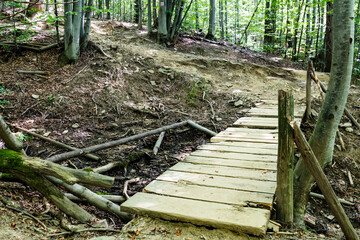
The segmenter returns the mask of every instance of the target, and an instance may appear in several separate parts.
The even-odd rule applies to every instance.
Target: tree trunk
[[[148,24],[147,22],[148,28],[148,34],[151,34],[152,32],[152,0],[148,0]]]
[[[305,0],[302,0],[301,4],[299,5],[297,17],[294,20],[294,33],[292,45],[293,49],[292,58],[293,60],[297,60],[297,46],[298,38],[297,36],[299,28],[299,22],[301,14],[301,13],[303,6]]]
[[[157,26],[158,22],[157,15],[157,9],[156,0],[152,0],[153,6],[153,25],[156,26]]]
[[[325,65],[324,70],[325,72],[329,72],[331,71],[332,55],[332,43],[333,39],[332,32],[332,23],[333,13],[332,15],[333,7],[333,3],[330,1],[328,1],[326,6],[327,6],[326,22],[325,39],[325,44],[324,42],[325,48]]]
[[[167,38],[168,33],[167,28],[166,5],[166,0],[159,0],[159,18],[158,37],[158,41],[160,44],[169,42],[168,41],[168,36]]]
[[[350,85],[353,61],[354,41],[354,0],[334,0],[334,6],[333,25],[334,37],[333,41],[334,47],[330,79],[327,93],[313,133],[310,138],[309,143],[322,167],[330,164],[332,159],[336,132],[345,107]],[[295,223],[303,226],[304,214],[311,185],[314,180],[310,173],[308,172],[302,159],[300,159],[296,166],[294,173],[294,190],[295,194],[294,199],[294,211]]]
[[[139,14],[140,9],[139,5],[139,1],[142,1],[140,0],[134,0],[134,15],[133,22],[137,24],[139,23],[139,16],[140,12]]]
[[[139,9],[138,12],[139,16],[138,20],[137,24],[138,22],[138,29],[142,29],[142,19],[143,15],[142,17],[143,13],[142,6],[142,1],[140,0],[138,0],[138,5]]]
[[[198,32],[199,28],[199,10],[198,1],[200,0],[195,0],[195,11],[196,25],[196,29]]]
[[[307,8],[308,10],[306,14],[306,40],[305,53],[304,60],[308,62],[309,52],[311,48],[311,32],[310,34],[311,27],[311,23],[310,10],[311,12],[310,4],[310,0],[307,0]]]
[[[85,17],[86,21],[84,27],[84,32],[82,36],[81,37],[81,48],[84,49],[87,47],[90,35],[91,18],[92,14],[93,0],[88,0],[88,2],[86,10]]]
[[[216,7],[215,0],[210,0],[209,20],[209,25],[208,32],[206,36],[206,38],[210,40],[214,40],[215,38],[215,26],[216,28],[215,21],[215,13]]]
[[[223,1],[225,0],[219,0],[219,18],[221,31],[220,34],[220,38],[223,39],[224,39],[225,32],[224,27],[224,17],[223,10],[224,6],[222,5],[224,5]]]
[[[110,0],[105,0],[106,5],[106,9],[108,10],[106,19],[111,19],[110,8]]]

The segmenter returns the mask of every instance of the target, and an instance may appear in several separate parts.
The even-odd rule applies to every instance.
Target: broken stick
[[[71,150],[77,150],[77,148],[72,147],[63,143],[57,141],[43,136],[41,135],[28,130],[14,125],[11,125],[14,127],[23,132],[49,142],[58,146]],[[83,155],[92,160],[98,161],[100,158],[97,156],[90,154]]]
[[[164,132],[161,132],[155,145],[153,149],[154,156],[155,155],[157,155],[159,149],[165,134],[165,130]]]
[[[208,129],[197,124],[190,120],[186,120],[188,121],[184,121],[177,123],[161,127],[147,132],[138,134],[133,136],[109,142],[88,147],[82,149],[78,149],[73,151],[52,156],[46,160],[53,162],[56,162],[77,156],[78,156],[105,149],[117,146],[121,144],[123,144],[127,142],[136,140],[171,129],[187,125],[189,125],[197,129],[202,131],[211,136],[215,136],[217,134],[216,133]]]

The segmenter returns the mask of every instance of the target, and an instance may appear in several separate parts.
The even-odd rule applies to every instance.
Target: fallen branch
[[[157,155],[159,149],[165,134],[165,132],[161,132],[155,145],[153,149],[154,156],[155,155]]]
[[[112,202],[117,203],[121,203],[126,201],[126,200],[123,196],[113,195],[100,195],[104,198]],[[74,195],[70,193],[65,193],[65,196],[69,199],[73,201],[88,201],[85,199],[79,198]]]
[[[193,122],[193,121],[188,120],[181,122],[161,127],[144,133],[139,134],[129,137],[101,144],[96,145],[81,149],[76,150],[69,152],[56,155],[53,156],[47,159],[48,161],[55,162],[78,156],[105,149],[113,147],[132,141],[146,137],[152,135],[160,133],[167,130],[187,125],[189,125],[206,133],[211,136],[215,136],[217,134],[216,133]]]
[[[17,73],[22,74],[38,74],[47,75],[51,75],[51,72],[49,71],[32,71],[22,70],[18,70]]]
[[[94,231],[111,232],[115,232],[122,233],[122,230],[119,230],[107,228],[87,228],[83,229],[80,229],[69,232],[64,232],[51,234],[47,235],[47,237],[51,237],[64,235],[68,235],[72,234],[77,233],[88,231]]]
[[[29,157],[25,155],[6,149],[0,149],[0,159],[2,160],[0,163],[0,170],[19,171],[25,173],[28,171],[43,175],[48,175],[56,177],[64,181],[69,184],[80,183],[84,183],[96,186],[109,188],[113,186],[114,178],[89,171],[90,172],[68,168],[39,158]]]
[[[63,143],[57,141],[43,136],[41,135],[28,130],[17,126],[15,125],[11,125],[14,127],[23,132],[49,142],[58,146],[71,150],[77,150],[77,148],[72,147]],[[86,157],[92,160],[98,161],[99,159],[99,157],[91,154],[88,154],[83,156]]]
[[[135,178],[133,179],[127,180],[124,185],[123,193],[127,200],[128,199],[130,198],[128,194],[127,193],[129,183],[134,183],[139,181],[141,179],[139,178]]]
[[[345,115],[349,118],[358,129],[360,129],[360,125],[355,118],[345,106],[344,111]],[[316,77],[315,71],[313,68],[312,72],[313,71],[312,79],[318,84],[324,93],[328,92],[327,91],[327,90],[323,83]]]
[[[310,196],[316,198],[320,199],[325,200],[325,199],[324,195],[312,192],[310,192]],[[338,198],[338,201],[343,204],[352,206],[355,205],[355,204],[340,198]]]
[[[63,186],[69,191],[78,197],[84,199],[86,199],[86,201],[100,209],[113,214],[119,217],[124,220],[129,220],[132,218],[131,214],[126,213],[120,211],[120,206],[110,201],[82,186],[78,184],[76,184],[70,185],[56,178],[49,176],[48,177],[49,179],[54,182]]]

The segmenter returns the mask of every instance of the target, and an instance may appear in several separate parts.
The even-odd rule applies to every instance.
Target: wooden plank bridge
[[[277,101],[267,100],[259,107],[251,109],[245,117],[239,119],[230,127],[213,137],[209,143],[200,147],[200,149],[194,152],[183,161],[178,163],[169,169],[146,187],[143,192],[136,194],[121,205],[121,210],[127,212],[141,214],[164,219],[180,221],[217,228],[223,228],[238,232],[261,236],[266,233],[276,187],[276,179],[278,136]],[[295,112],[295,117],[301,117],[303,111]]]

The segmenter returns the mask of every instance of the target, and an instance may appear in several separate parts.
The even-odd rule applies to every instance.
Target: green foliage
[[[4,98],[10,91],[6,89],[3,85],[4,84],[0,82],[0,98]],[[4,99],[0,99],[0,105],[9,105],[10,103],[9,101]]]
[[[210,86],[209,81],[208,79],[204,78],[194,78],[193,81],[193,86],[192,86],[188,96],[190,100],[191,99],[195,99],[197,97],[202,97],[203,93],[209,91],[206,89]]]

